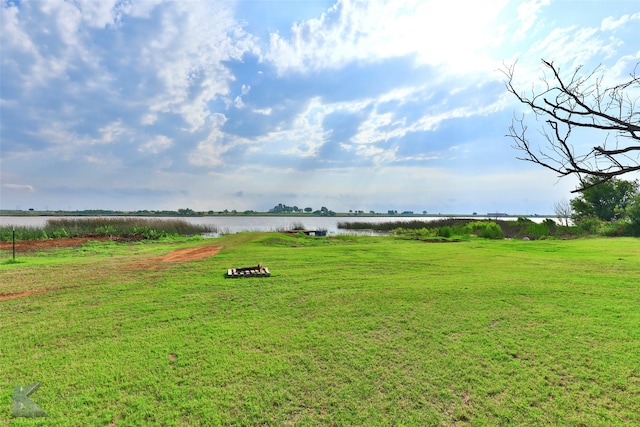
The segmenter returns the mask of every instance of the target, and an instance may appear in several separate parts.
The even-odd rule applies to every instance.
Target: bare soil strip
[[[156,269],[159,264],[171,262],[184,262],[198,260],[210,257],[216,255],[221,249],[221,247],[215,246],[202,246],[204,247],[189,248],[174,250],[165,255],[140,261],[136,263],[127,265],[123,268],[132,269]]]
[[[38,290],[33,290],[22,292],[11,293],[5,294],[0,294],[0,300],[5,300],[25,297],[36,294],[50,291],[54,291],[56,289],[36,289]]]
[[[16,250],[21,251],[26,251],[40,249],[76,246],[83,244],[89,241],[103,241],[114,240],[108,236],[101,236],[99,237],[67,238],[62,238],[38,240],[16,241],[15,246]],[[13,246],[13,242],[0,242],[0,249],[5,250],[12,250]]]

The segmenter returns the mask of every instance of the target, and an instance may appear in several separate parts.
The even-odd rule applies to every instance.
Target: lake
[[[190,223],[198,225],[205,225],[217,228],[220,233],[231,234],[246,231],[274,231],[293,228],[294,224],[302,224],[306,230],[315,230],[326,229],[328,234],[372,234],[368,231],[359,231],[340,229],[337,226],[339,222],[361,222],[374,223],[422,221],[435,221],[446,217],[421,216],[420,215],[401,217],[369,217],[359,216],[337,217],[265,216],[215,216],[193,217],[148,217],[152,219],[182,219]],[[12,226],[43,227],[49,219],[68,218],[98,218],[96,217],[30,216],[0,216],[0,226]],[[533,221],[540,222],[547,218],[541,217],[530,217]],[[487,219],[486,216],[461,217],[462,218]],[[501,220],[515,220],[515,217],[502,217]]]

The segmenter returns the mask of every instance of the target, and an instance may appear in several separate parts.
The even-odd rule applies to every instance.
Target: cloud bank
[[[540,58],[552,59],[568,72],[580,64],[591,68],[601,63],[610,78],[627,75],[639,60],[640,14],[632,2],[592,2],[577,14],[570,2],[533,1],[516,4],[505,1],[328,1],[306,2],[270,1],[65,1],[30,2],[2,0],[1,103],[1,209],[126,209],[266,210],[279,203],[302,206],[326,206],[335,211],[396,209],[448,213],[503,211],[518,213],[552,213],[554,202],[568,195],[576,183],[519,161],[504,135],[514,113],[522,111],[506,94],[499,68],[518,59],[518,77],[527,88],[540,77]]]

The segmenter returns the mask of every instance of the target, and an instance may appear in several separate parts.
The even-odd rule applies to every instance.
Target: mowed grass
[[[0,422],[19,426],[254,425],[632,425],[640,423],[640,241],[626,238],[561,241],[473,241],[453,243],[428,243],[384,237],[352,237],[318,238],[269,233],[245,233],[204,241],[139,244],[96,243],[82,247],[18,255],[19,264],[0,264],[0,293],[50,288],[56,290],[0,301]],[[11,418],[12,386],[40,382],[41,388],[31,396],[50,416],[34,420]],[[220,245],[224,249],[213,257],[195,261],[145,265],[143,261],[175,249],[202,245]],[[272,272],[271,278],[225,279],[226,268],[254,265],[262,261]]]

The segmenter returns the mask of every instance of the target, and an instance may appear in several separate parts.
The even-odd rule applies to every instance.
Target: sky
[[[31,1],[0,0],[0,209],[73,210],[98,209],[121,210],[267,210],[280,203],[298,207],[327,208],[336,212],[393,210],[449,214],[500,212],[529,215],[554,213],[554,203],[575,197],[576,178],[558,178],[554,172],[521,160],[507,134],[513,117],[527,112],[506,90],[501,69],[516,62],[516,83],[525,90],[541,82],[543,57],[567,73],[579,66],[601,69],[611,81],[626,78],[640,60],[640,1],[381,0],[224,0],[220,1],[106,0]],[[529,122],[534,139],[539,123]]]

